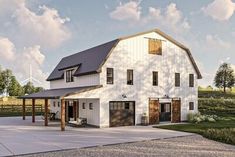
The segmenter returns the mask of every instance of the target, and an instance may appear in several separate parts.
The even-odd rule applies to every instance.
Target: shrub
[[[218,116],[214,115],[202,115],[199,113],[189,113],[187,116],[187,118],[188,122],[193,123],[197,123],[195,124],[202,122],[214,122],[219,119]]]
[[[203,136],[208,138],[214,140],[230,144],[235,144],[235,128],[227,128],[223,129],[210,129],[206,130],[203,134]]]

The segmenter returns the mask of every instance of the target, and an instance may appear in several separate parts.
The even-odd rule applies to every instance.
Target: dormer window
[[[66,70],[66,82],[74,82],[73,70]]]

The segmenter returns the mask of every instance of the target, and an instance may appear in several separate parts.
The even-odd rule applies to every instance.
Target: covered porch
[[[88,106],[87,103],[87,99],[69,99],[65,97],[70,96],[76,94],[82,93],[99,88],[102,86],[85,86],[87,87],[66,88],[55,89],[45,90],[41,92],[36,93],[19,97],[20,100],[21,98],[23,102],[22,105],[22,112],[23,110],[22,117],[24,121],[26,118],[26,112],[25,108],[26,100],[31,100],[32,102],[32,123],[35,123],[35,101],[39,99],[43,99],[44,101],[45,106],[44,113],[44,125],[48,127],[49,118],[48,118],[50,113],[49,110],[49,105],[51,109],[53,105],[48,102],[53,102],[54,100],[58,101],[60,105],[57,106],[61,109],[59,109],[59,115],[61,131],[65,131],[65,128],[66,122],[72,121],[76,121],[78,117],[79,118],[79,111],[82,110],[88,109],[93,110],[94,106],[94,104],[89,101]],[[82,115],[83,117],[85,113],[80,113],[80,114],[84,114]],[[89,100],[93,100],[94,101],[93,99],[89,99]]]

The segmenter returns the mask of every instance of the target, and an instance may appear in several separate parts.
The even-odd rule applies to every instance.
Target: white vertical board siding
[[[100,113],[100,104],[99,99],[79,99],[79,117],[86,118],[87,118],[87,123],[92,125],[99,126],[100,126],[100,120],[99,122]],[[54,100],[51,100],[50,107],[51,112],[57,113],[56,112],[58,111],[56,118],[60,119],[61,110],[60,103],[58,107],[58,102],[60,102],[59,98]],[[93,110],[90,110],[89,107],[89,103],[93,103]],[[85,109],[82,109],[82,103],[85,103]],[[55,108],[53,104],[53,103],[55,101],[56,103]]]
[[[55,113],[57,113],[56,116],[57,119],[60,119],[61,108],[60,104],[61,106],[60,99],[52,99],[54,100],[50,100],[50,112]],[[54,103],[55,101],[55,105],[54,107]]]
[[[100,83],[100,79],[99,74],[90,74],[92,75],[87,75],[76,77],[74,77],[74,82],[66,82],[65,78],[60,80],[58,80],[50,81],[50,89],[62,88],[79,87],[84,86],[88,86],[99,85]]]
[[[99,122],[100,112],[100,106],[99,99],[79,99],[79,117],[86,118],[87,118],[87,123],[92,125],[99,126],[100,126],[100,120]],[[91,111],[89,108],[89,103],[92,103],[93,104],[93,108]],[[85,103],[85,109],[82,108],[82,104]]]
[[[180,97],[182,102],[181,109],[181,120],[186,120],[187,113],[189,112],[189,102],[193,101],[195,105],[195,112],[197,112],[197,74],[186,52],[166,39],[154,32],[134,37],[120,41],[111,54],[105,63],[102,68],[102,72],[100,75],[100,81],[103,86],[100,95],[100,104],[101,126],[109,126],[109,101],[136,101],[136,124],[140,123],[140,118],[143,113],[148,113],[148,101],[150,97],[155,98],[162,97],[167,94],[171,97]],[[154,38],[163,40],[163,51],[161,56],[159,55],[148,54],[148,38]],[[114,85],[106,85],[106,68],[114,68]],[[127,69],[134,69],[134,85],[127,85]],[[152,86],[152,71],[158,71],[159,77],[159,86]],[[175,87],[175,72],[179,72],[181,76],[181,87]],[[195,87],[189,87],[189,74],[193,73],[195,77]],[[125,94],[127,98],[122,98],[121,94]]]

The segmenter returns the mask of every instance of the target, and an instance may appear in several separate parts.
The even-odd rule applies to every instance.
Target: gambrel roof
[[[164,33],[158,29],[148,31],[129,36],[116,39],[106,43],[97,46],[77,53],[63,58],[52,72],[47,79],[47,81],[57,80],[59,79],[63,79],[64,75],[63,70],[75,67],[78,67],[74,74],[74,76],[78,76],[96,73],[99,73],[101,68],[104,63],[108,58],[108,57],[119,41],[127,39],[133,37],[153,32],[157,33],[171,42],[176,45],[185,50],[196,72],[198,77],[197,78],[201,80],[202,76],[190,51],[189,48],[188,48],[171,37]]]

